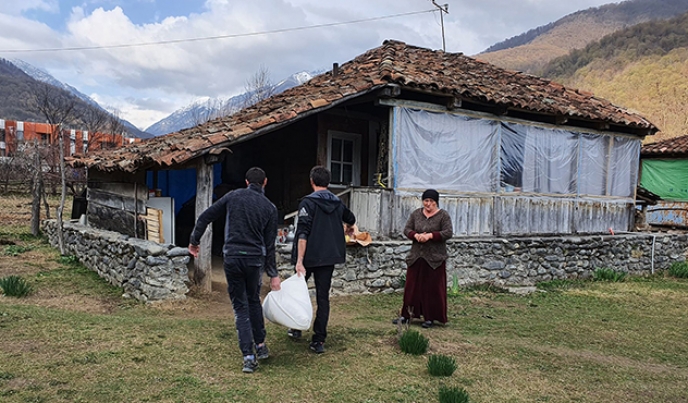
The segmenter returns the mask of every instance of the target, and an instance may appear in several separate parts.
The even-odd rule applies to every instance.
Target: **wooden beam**
[[[449,110],[453,110],[462,108],[462,100],[459,98],[453,97],[451,97],[447,99],[446,108]]]
[[[212,245],[212,225],[209,225],[206,231],[200,241],[200,249],[198,257],[194,261],[194,280],[200,291],[204,293],[210,293],[212,289],[212,257],[211,253]],[[212,165],[208,165],[200,158],[196,167],[197,177],[197,184],[195,213],[196,223],[199,217],[212,203],[213,185],[213,172]]]

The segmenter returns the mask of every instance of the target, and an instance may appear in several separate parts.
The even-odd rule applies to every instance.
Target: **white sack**
[[[281,283],[281,290],[277,291],[270,291],[265,298],[263,304],[263,312],[265,317],[270,321],[292,329],[303,330],[309,330],[313,315],[313,310],[306,282],[303,276],[294,275]]]

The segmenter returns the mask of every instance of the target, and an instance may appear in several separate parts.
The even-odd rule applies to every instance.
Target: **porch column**
[[[205,233],[200,240],[200,249],[198,257],[194,261],[194,280],[196,284],[201,292],[210,293],[212,285],[212,257],[211,253],[212,245],[212,225],[209,225]],[[199,215],[203,212],[212,204],[213,184],[213,172],[212,165],[207,165],[202,157],[197,164],[196,168],[197,174],[197,185],[195,211],[195,217],[197,222]]]

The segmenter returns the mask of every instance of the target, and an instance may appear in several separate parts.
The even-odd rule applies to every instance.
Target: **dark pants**
[[[253,257],[245,258],[224,258],[224,269],[228,287],[228,292],[234,309],[236,327],[240,348],[244,356],[254,354],[254,344],[262,344],[265,340],[266,334],[262,308],[260,300],[260,292],[263,258]]]
[[[315,284],[317,309],[313,328],[314,334],[312,338],[312,342],[325,342],[327,334],[327,326],[329,319],[330,308],[329,295],[334,267],[334,265],[309,268],[306,268],[306,282],[313,274]]]

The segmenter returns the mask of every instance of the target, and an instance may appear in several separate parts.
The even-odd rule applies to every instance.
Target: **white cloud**
[[[59,10],[59,4],[58,0],[2,0],[0,3],[0,7],[3,14],[14,15],[19,15],[24,12],[31,10],[38,10],[55,13]]]
[[[443,46],[438,14],[426,13],[362,23],[292,31],[269,35],[260,35],[146,46],[73,51],[6,54],[0,56],[20,58],[47,70],[57,78],[122,111],[123,116],[139,127],[145,127],[199,97],[227,97],[243,91],[247,79],[263,65],[268,68],[274,82],[298,71],[328,68],[334,62],[343,63],[388,39],[402,40],[410,44],[437,49]],[[0,7],[0,49],[20,49],[100,47],[241,34],[356,20],[435,8],[429,0],[349,0],[345,2],[324,2],[320,0],[266,0],[260,1],[208,0],[194,13],[160,19],[152,12],[146,23],[134,23],[143,20],[136,14],[139,7],[151,7],[151,0],[127,0],[74,3],[64,22],[65,30],[58,32],[41,22],[16,15],[30,9],[54,12],[59,2],[51,0],[1,0],[0,3],[17,4],[10,12]],[[476,54],[494,43],[555,20],[573,11],[609,2],[604,0],[581,0],[573,4],[556,0],[525,0],[515,7],[513,0],[453,0],[444,21],[448,51]],[[156,3],[163,7],[186,0],[168,0]],[[102,4],[93,10],[93,4]]]

